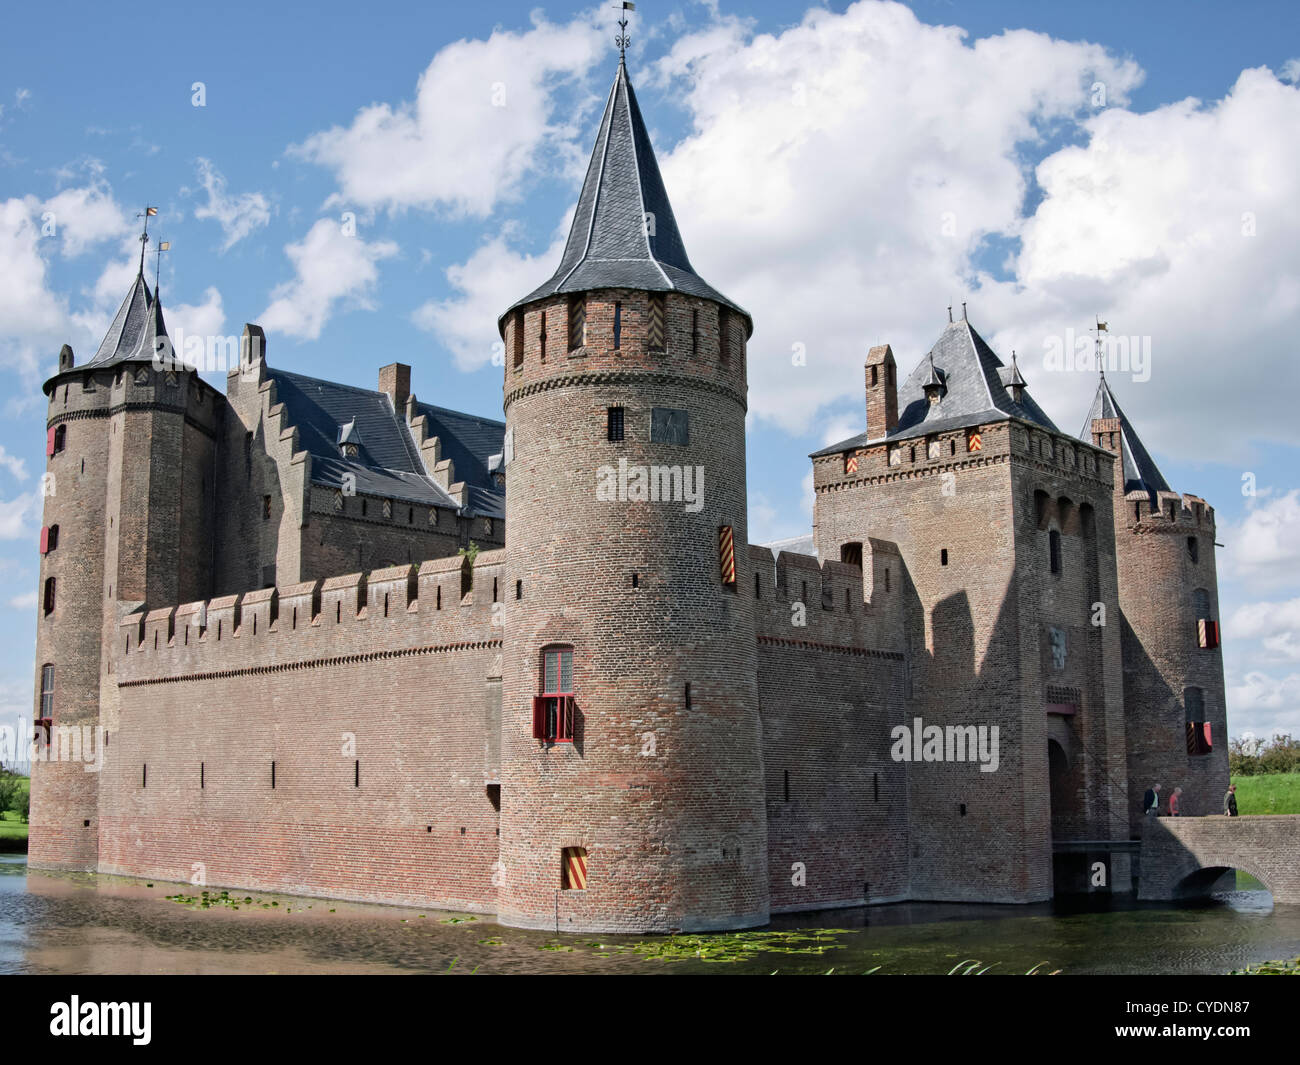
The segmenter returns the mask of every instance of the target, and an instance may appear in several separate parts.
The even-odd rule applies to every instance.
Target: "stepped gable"
[[[753,333],[749,314],[700,278],[689,261],[624,62],[620,63],[610,92],[560,265],[548,281],[511,306],[499,319],[500,330],[513,309],[548,296],[606,288],[623,288],[654,292],[676,291],[716,301],[744,315],[748,335]]]
[[[267,378],[275,383],[276,401],[284,405],[288,423],[298,428],[300,448],[311,455],[312,483],[338,488],[345,474],[354,475],[356,492],[460,510],[460,504],[427,473],[402,411],[396,412],[385,393],[267,367]],[[431,434],[439,437],[443,455],[453,460],[458,480],[466,483],[473,515],[504,517],[504,492],[494,484],[489,468],[490,458],[503,450],[505,424],[416,402],[416,415],[425,414]],[[359,448],[356,457],[344,456],[341,448],[343,434]]]
[[[1009,419],[1032,423],[1056,433],[1061,431],[1031,397],[1022,391],[1019,403],[1009,394],[1008,385],[1024,388],[1024,379],[1007,367],[965,318],[947,325],[939,340],[900,386],[898,393],[899,424],[884,436],[872,437],[868,431],[814,452],[811,457],[831,455],[883,439],[903,439]],[[935,377],[940,387],[938,401],[932,404],[924,391],[929,382],[932,388]]]
[[[1122,441],[1122,455],[1125,495],[1136,493],[1146,494],[1154,502],[1161,493],[1168,493],[1172,490],[1137,435],[1130,421],[1116,402],[1103,372],[1092,405],[1079,437],[1090,442],[1093,421],[1103,419],[1118,420]]]

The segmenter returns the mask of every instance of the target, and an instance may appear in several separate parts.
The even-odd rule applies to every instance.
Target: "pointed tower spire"
[[[620,62],[599,127],[598,134],[559,268],[547,282],[514,304],[500,318],[501,323],[518,306],[550,296],[602,288],[625,288],[656,292],[678,291],[718,302],[739,312],[745,319],[747,335],[753,331],[748,313],[707,284],[695,271],[687,255],[625,64]]]
[[[1125,495],[1135,492],[1144,492],[1155,503],[1159,493],[1172,491],[1136,433],[1131,423],[1116,401],[1103,374],[1100,380],[1094,400],[1080,437],[1108,450],[1119,453],[1122,459]]]
[[[929,371],[922,385],[922,389],[929,403],[933,405],[939,401],[945,383],[934,365],[932,352],[929,357]]]

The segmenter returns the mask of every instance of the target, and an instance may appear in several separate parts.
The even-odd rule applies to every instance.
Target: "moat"
[[[101,876],[28,871],[25,856],[0,855],[0,973],[195,973],[214,974],[301,973],[772,973],[859,973],[944,974],[965,959],[978,959],[997,973],[1023,973],[1035,966],[1068,974],[1217,974],[1269,959],[1300,956],[1300,906],[1274,905],[1267,891],[1239,891],[1191,904],[1152,904],[1116,901],[1108,910],[1064,902],[1025,907],[915,903],[779,917],[768,931],[788,934],[731,939],[729,949],[749,952],[738,960],[666,959],[654,955],[680,952],[666,937],[557,935],[504,928],[486,916],[377,906],[232,890],[226,900],[211,888],[207,909],[198,888]],[[196,899],[193,905],[168,899],[180,893]]]

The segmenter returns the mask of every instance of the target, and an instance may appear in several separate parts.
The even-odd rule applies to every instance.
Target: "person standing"
[[[1182,792],[1182,787],[1175,787],[1170,797],[1168,805],[1169,807],[1169,816],[1177,817],[1180,813],[1180,799]]]
[[[1144,794],[1143,804],[1144,812],[1148,815],[1158,815],[1159,811],[1159,793],[1161,785],[1155,782]]]
[[[1226,816],[1234,817],[1238,816],[1238,812],[1237,803],[1235,795],[1236,787],[1235,783],[1230,785],[1227,792],[1224,797],[1223,811]]]

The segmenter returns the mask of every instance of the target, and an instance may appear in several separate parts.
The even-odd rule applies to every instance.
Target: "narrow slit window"
[[[621,348],[622,315],[621,310],[621,302],[617,301],[614,304],[613,333],[613,347],[617,349]]]
[[[586,303],[585,296],[578,295],[569,297],[568,306],[568,346],[571,351],[578,350],[586,345]]]
[[[1049,530],[1049,558],[1050,572],[1053,574],[1060,574],[1062,570],[1060,533],[1056,530]]]
[[[513,365],[515,369],[522,368],[524,361],[524,333],[525,323],[523,310],[519,310],[515,313],[512,331]]]

